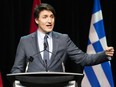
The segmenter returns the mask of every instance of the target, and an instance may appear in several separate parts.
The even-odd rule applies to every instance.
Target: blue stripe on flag
[[[96,23],[94,23],[94,26],[99,38],[100,39],[104,37],[105,36],[105,32],[104,34],[105,30],[104,32],[103,20],[101,20]]]
[[[92,41],[88,40],[88,45],[92,43],[90,42]]]
[[[100,87],[100,85],[94,72],[92,68],[93,67],[87,67],[87,65],[84,69],[87,77],[88,77],[88,79],[92,87]]]
[[[92,44],[97,54],[98,51],[99,52],[103,51],[103,49],[101,45],[100,41],[98,41]]]
[[[94,13],[98,11],[101,9],[99,0],[94,0],[94,4],[93,13]]]
[[[107,78],[109,83],[110,83],[111,87],[114,87],[114,84],[112,78],[113,78],[112,75],[111,68],[109,64],[109,62],[106,62],[101,64],[104,72]]]

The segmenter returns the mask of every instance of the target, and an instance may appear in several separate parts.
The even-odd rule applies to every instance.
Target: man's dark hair
[[[41,4],[35,7],[34,12],[34,18],[38,18],[41,11],[46,10],[51,11],[54,15],[55,17],[55,11],[53,7],[49,4],[45,3],[41,3]]]

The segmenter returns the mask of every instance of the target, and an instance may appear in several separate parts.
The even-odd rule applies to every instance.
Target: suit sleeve
[[[25,53],[24,48],[23,42],[23,38],[21,38],[18,45],[15,58],[14,64],[11,70],[11,73],[17,73],[24,72],[25,71],[26,63]]]
[[[72,60],[76,62],[78,65],[79,63],[83,66],[87,66],[94,65],[107,61],[108,61],[107,56],[106,56],[104,51],[102,52],[100,52],[96,54],[88,54],[79,49],[72,41],[68,36],[67,34],[66,40],[67,42],[66,41],[67,45],[67,53],[68,55],[71,59]]]

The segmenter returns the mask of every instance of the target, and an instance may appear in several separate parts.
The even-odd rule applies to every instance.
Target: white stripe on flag
[[[102,37],[104,38],[100,39],[100,42],[104,50],[105,50],[106,46],[107,48],[106,37]]]
[[[92,33],[89,34],[89,38],[91,42],[92,43],[93,43],[99,40],[98,36],[94,27],[92,23],[91,26],[90,32]]]
[[[101,16],[102,13],[100,9],[99,11],[98,11],[92,15],[92,16],[91,24],[92,22],[91,26],[94,22],[95,23],[103,19],[102,14]]]
[[[90,28],[89,38],[91,42],[92,43],[93,43],[99,40],[98,35],[93,25],[95,23],[101,20],[102,20],[101,10],[97,12],[92,15],[92,20]]]
[[[82,83],[82,87],[91,87],[91,85],[86,75],[85,71],[82,73],[84,73],[84,77]]]
[[[95,75],[96,73],[96,76],[99,82],[102,87],[110,87],[110,85],[107,79],[103,70],[101,66],[101,64],[97,65],[91,67],[93,68]]]
[[[90,54],[95,54],[96,53],[92,44],[89,44],[87,48],[87,52]]]

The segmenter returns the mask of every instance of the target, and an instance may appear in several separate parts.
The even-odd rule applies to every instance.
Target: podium
[[[7,74],[7,76],[11,83],[15,81],[16,80],[20,81],[21,84],[26,87],[66,87],[67,84],[71,81],[76,81],[77,85],[78,83],[77,87],[80,87],[81,81],[84,75],[80,73],[75,73],[59,72],[27,72],[25,73],[21,73]]]

